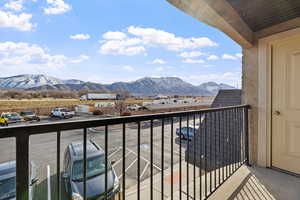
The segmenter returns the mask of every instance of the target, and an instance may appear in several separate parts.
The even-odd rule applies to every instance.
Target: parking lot
[[[30,136],[30,160],[36,163],[38,167],[39,179],[39,183],[36,192],[35,199],[47,199],[48,187],[47,181],[50,177],[52,183],[51,185],[51,193],[53,197],[56,192],[55,182],[56,176],[56,150],[57,152],[56,133],[51,133],[47,134]],[[127,124],[126,129],[126,147],[125,160],[126,164],[125,168],[126,188],[129,188],[137,183],[137,170],[138,158],[137,153],[138,145],[137,138],[138,130],[136,124]],[[121,126],[115,125],[108,128],[108,154],[109,160],[114,162],[113,166],[119,178],[120,182],[122,182],[122,170],[123,164],[122,156],[123,150],[122,145],[123,139]],[[150,129],[149,122],[143,122],[141,125],[141,140],[140,151],[141,155],[140,160],[140,180],[142,181],[150,177]],[[175,133],[176,128],[179,126],[178,122],[174,123],[174,136],[173,141],[171,138],[171,125],[166,121],[164,129],[164,169],[171,167],[171,143],[175,144],[174,145],[173,153],[174,157],[174,164],[179,162],[179,139]],[[162,169],[161,157],[162,147],[162,129],[160,121],[155,121],[153,131],[153,170],[154,174],[159,173]],[[65,131],[61,133],[61,169],[63,169],[63,154],[68,144],[77,141],[82,141],[83,137],[83,130],[73,130],[71,131]],[[0,162],[2,162],[15,159],[15,148],[14,139],[0,139],[0,151],[1,153]],[[105,134],[103,128],[99,127],[88,130],[88,138],[94,141],[104,149],[105,147]],[[183,141],[182,146],[182,159],[184,159],[184,150],[185,152],[186,141]],[[62,194],[65,200],[66,195],[62,187]],[[47,168],[50,168],[50,174],[47,175]],[[70,120],[82,119],[82,117],[78,117]],[[187,124],[183,121],[183,126]],[[42,121],[37,123],[43,123],[43,119]]]

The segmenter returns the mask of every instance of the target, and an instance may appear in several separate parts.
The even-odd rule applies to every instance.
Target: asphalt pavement
[[[136,184],[138,178],[142,181],[150,177],[150,129],[149,122],[143,122],[141,125],[142,128],[140,132],[141,140],[139,148],[137,138],[138,130],[136,124],[127,124],[126,128],[125,171],[126,189]],[[34,162],[38,166],[39,184],[36,190],[38,194],[35,199],[46,199],[48,191],[46,186],[48,178],[52,178],[51,191],[54,195],[56,191],[55,182],[57,171],[56,161],[57,151],[57,137],[56,133],[47,133],[49,134],[35,135],[30,137],[30,160]],[[179,126],[178,122],[174,123],[174,135],[173,140],[171,137],[171,125],[166,121],[164,128],[164,134],[162,134],[162,129],[161,122],[155,121],[153,131],[153,165],[154,175],[171,166],[171,155],[173,152],[174,158],[173,164],[179,163],[179,139],[175,133],[176,128]],[[123,139],[121,126],[116,125],[108,127],[108,153],[109,161],[114,162],[113,166],[118,176],[121,184],[122,180],[123,159],[122,157],[123,149],[122,145]],[[61,132],[60,160],[61,170],[63,169],[63,159],[64,151],[69,143],[83,140],[83,130],[71,130]],[[0,162],[2,162],[15,159],[15,138],[9,138],[7,139],[0,139]],[[104,149],[105,147],[105,134],[103,128],[98,128],[88,129],[88,138],[94,141]],[[137,149],[140,148],[140,177],[137,177],[137,166],[138,162]],[[43,118],[42,122],[32,122],[35,123],[41,123],[48,121],[61,120],[59,119]],[[183,140],[182,147],[182,159],[184,159],[184,149],[186,146],[186,141]],[[93,118],[84,116],[66,120],[71,120]],[[164,153],[164,169],[162,169],[162,150]],[[47,176],[47,169],[48,165],[50,169],[50,177]],[[62,186],[62,196],[66,196]],[[162,148],[162,136],[164,140],[163,150]],[[175,148],[171,151],[171,142]],[[183,120],[183,126],[187,123]]]

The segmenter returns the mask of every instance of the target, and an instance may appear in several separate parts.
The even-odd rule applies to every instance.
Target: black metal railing
[[[146,132],[150,141],[149,163],[150,171],[150,195],[150,199],[154,199],[154,150],[155,137],[159,134],[154,129],[155,126],[160,129],[160,136],[161,158],[160,162],[161,174],[160,185],[161,199],[164,199],[165,188],[164,179],[166,171],[165,162],[165,151],[167,147],[165,145],[170,144],[170,155],[171,163],[169,167],[171,180],[170,189],[170,199],[174,199],[178,193],[180,199],[184,198],[191,199],[206,199],[215,191],[236,171],[244,164],[249,164],[248,129],[248,111],[251,106],[245,105],[189,111],[111,118],[82,120],[63,122],[14,126],[10,127],[0,128],[0,138],[16,137],[16,200],[29,200],[29,158],[30,136],[41,134],[43,135],[55,132],[57,141],[56,146],[57,153],[56,158],[57,169],[56,180],[56,193],[54,198],[59,200],[61,197],[61,137],[65,131],[77,129],[82,129],[83,139],[83,193],[82,195],[83,199],[87,199],[87,145],[88,129],[94,127],[104,127],[105,176],[105,195],[104,199],[108,199],[108,165],[109,159],[108,154],[109,134],[109,126],[120,125],[119,137],[122,137],[121,148],[122,166],[121,175],[122,179],[121,184],[121,191],[116,198],[126,200],[126,139],[128,135],[126,132],[126,125],[130,124],[134,124],[137,135],[136,141],[137,145],[137,199],[141,199],[141,142],[144,139],[141,133]],[[179,180],[178,191],[175,190],[174,177],[174,166],[178,164],[179,172]],[[176,146],[179,151],[179,156],[174,153]],[[144,127],[140,126],[143,123],[149,123]],[[171,137],[165,137],[167,133]],[[177,137],[175,139],[175,129]],[[185,179],[182,174],[186,174]],[[165,129],[166,125],[170,128]],[[176,155],[178,158],[175,163]]]

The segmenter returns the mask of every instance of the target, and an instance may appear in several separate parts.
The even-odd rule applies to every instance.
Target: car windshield
[[[0,180],[0,200],[2,200],[15,197],[16,195],[16,181],[15,177],[13,177],[8,179],[2,180]]]
[[[4,114],[3,116],[4,118],[8,118],[11,117],[11,114]]]
[[[92,157],[94,158],[87,159],[87,178],[91,178],[95,176],[97,176],[105,172],[105,158],[103,154],[102,156]],[[79,181],[83,179],[83,160],[79,160],[81,161],[75,161],[72,172],[73,177],[72,180],[75,181]],[[108,170],[112,169],[111,168],[111,166],[108,162]]]

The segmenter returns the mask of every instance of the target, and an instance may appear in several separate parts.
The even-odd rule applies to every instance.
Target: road
[[[51,189],[54,194],[55,187],[56,167],[57,142],[56,139],[56,133],[47,133],[49,134],[35,135],[30,137],[30,160],[36,163],[38,167],[39,180],[39,186],[37,187],[38,199],[46,199],[47,191],[46,183],[47,181],[47,166],[50,167],[51,176],[53,184]],[[127,124],[126,129],[126,167],[125,165],[126,173],[126,188],[129,188],[137,183],[137,151],[138,145],[137,138],[138,130],[136,124]],[[108,156],[110,161],[114,161],[113,166],[121,182],[122,180],[122,142],[123,142],[121,126],[116,125],[108,128]],[[150,177],[150,131],[149,122],[143,122],[141,125],[141,143],[140,147],[141,157],[140,180],[142,181]],[[164,169],[171,167],[171,143],[175,144],[173,152],[174,158],[174,164],[179,162],[179,139],[175,133],[176,128],[179,126],[178,122],[174,123],[174,136],[173,141],[171,138],[171,125],[166,122],[164,128]],[[161,122],[155,120],[153,131],[153,168],[155,174],[163,170],[161,161],[162,145],[162,129]],[[69,143],[83,140],[83,130],[73,130],[71,131],[63,131],[61,134],[61,170],[63,167],[63,159],[64,151]],[[15,159],[15,142],[13,138],[0,140],[0,162],[2,162]],[[88,138],[96,142],[104,149],[105,147],[105,134],[103,128],[97,128],[88,130]],[[184,159],[184,149],[186,146],[186,141],[183,141],[182,146],[182,159]],[[183,126],[187,123],[183,120]],[[62,189],[64,197],[64,189]]]

